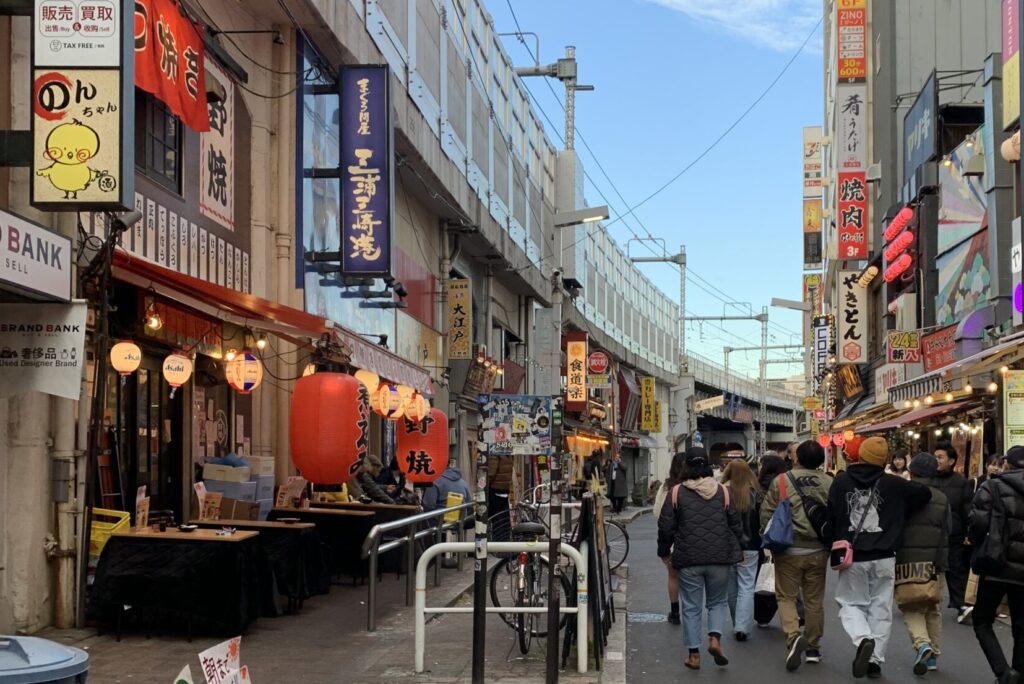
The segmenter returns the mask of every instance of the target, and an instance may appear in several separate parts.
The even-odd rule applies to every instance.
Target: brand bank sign
[[[0,210],[0,285],[11,286],[27,295],[50,300],[69,301],[71,297],[71,240],[20,217]]]

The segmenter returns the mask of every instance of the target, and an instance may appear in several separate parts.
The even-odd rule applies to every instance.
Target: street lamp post
[[[787,309],[802,312],[805,318],[810,318],[815,306],[811,302],[805,301],[790,300],[778,298],[772,298],[771,305],[775,307]],[[809,361],[812,353],[813,345],[813,335],[807,339],[811,340],[810,344],[805,351],[805,378],[809,384],[809,377],[807,377]],[[794,433],[798,426],[794,425]],[[810,395],[809,390],[805,394]],[[812,297],[815,295],[812,291]]]

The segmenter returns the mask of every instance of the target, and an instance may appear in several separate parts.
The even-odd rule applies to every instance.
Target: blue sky
[[[821,15],[821,0],[511,0],[522,31],[539,33],[542,64],[562,56],[565,45],[576,45],[580,83],[596,85],[596,91],[577,93],[576,126],[631,207],[690,163],[749,106],[795,53]],[[636,211],[638,215],[610,225],[611,234],[623,246],[634,232],[665,239],[671,253],[685,243],[690,270],[739,302],[750,302],[757,312],[774,297],[800,299],[802,259],[801,214],[801,127],[822,123],[822,62],[820,29],[791,68],[753,112],[707,156],[669,188]],[[721,347],[760,345],[760,325],[755,322],[721,323],[728,331],[694,321],[687,327],[687,348],[721,362]],[[722,315],[724,302],[699,288],[706,283],[692,277],[687,284],[687,310],[694,315]],[[801,327],[799,313],[770,309],[772,344],[790,344]],[[576,141],[584,166],[612,205],[612,219],[627,209],[581,143]],[[558,100],[539,78],[525,81],[561,134],[562,111]],[[648,264],[644,271],[675,300],[678,296],[678,271],[668,265]],[[507,0],[487,0],[498,32],[516,31]],[[756,375],[758,354],[734,353],[731,366]],[[504,43],[518,66],[531,62],[527,49],[511,37]],[[797,374],[802,368],[770,365],[769,377]],[[591,205],[605,202],[590,183],[585,191]],[[556,93],[562,94],[561,84],[552,81]]]

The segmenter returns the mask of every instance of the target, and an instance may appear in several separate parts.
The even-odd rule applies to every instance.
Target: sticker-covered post
[[[475,503],[474,587],[473,600],[472,674],[472,684],[484,684],[486,633],[486,594],[487,576],[488,512],[487,505],[489,448],[484,439],[483,426],[481,426],[476,445],[477,455]],[[485,401],[488,397],[481,394],[481,401]],[[484,404],[484,414],[487,414],[487,404]]]

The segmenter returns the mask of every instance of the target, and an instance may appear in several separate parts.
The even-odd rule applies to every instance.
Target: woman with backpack
[[[979,576],[977,595],[972,617],[974,630],[980,646],[999,684],[1017,684],[1024,673],[1024,447],[1014,445],[1006,454],[1006,471],[987,479],[978,489],[968,519],[968,537],[973,549],[972,568]],[[1005,596],[1008,600],[1014,645],[1012,663],[1008,663],[993,628],[999,605]]]
[[[729,490],[715,480],[707,453],[702,447],[692,447],[687,450],[680,483],[671,488],[659,517],[658,530],[658,554],[666,565],[670,565],[677,570],[679,589],[683,596],[682,622],[688,656],[684,664],[689,669],[700,669],[701,628],[703,619],[701,603],[703,598],[708,612],[708,652],[719,667],[729,664],[720,644],[728,616],[728,598],[732,567],[743,559],[741,548],[742,526],[740,513],[731,503]]]
[[[669,493],[675,485],[681,484],[682,478],[682,473],[685,466],[685,453],[676,453],[672,460],[668,476],[657,492],[655,499],[653,513],[659,517]],[[679,599],[677,575],[671,564],[666,564],[668,580],[667,587],[670,600],[670,611],[667,619],[670,624],[680,625]]]
[[[754,624],[754,590],[757,578],[759,553],[761,545],[759,510],[763,497],[756,477],[744,459],[734,459],[726,467],[722,476],[722,484],[728,487],[732,503],[741,516],[743,561],[734,567],[729,596],[729,602],[736,640],[742,642],[749,638]]]

